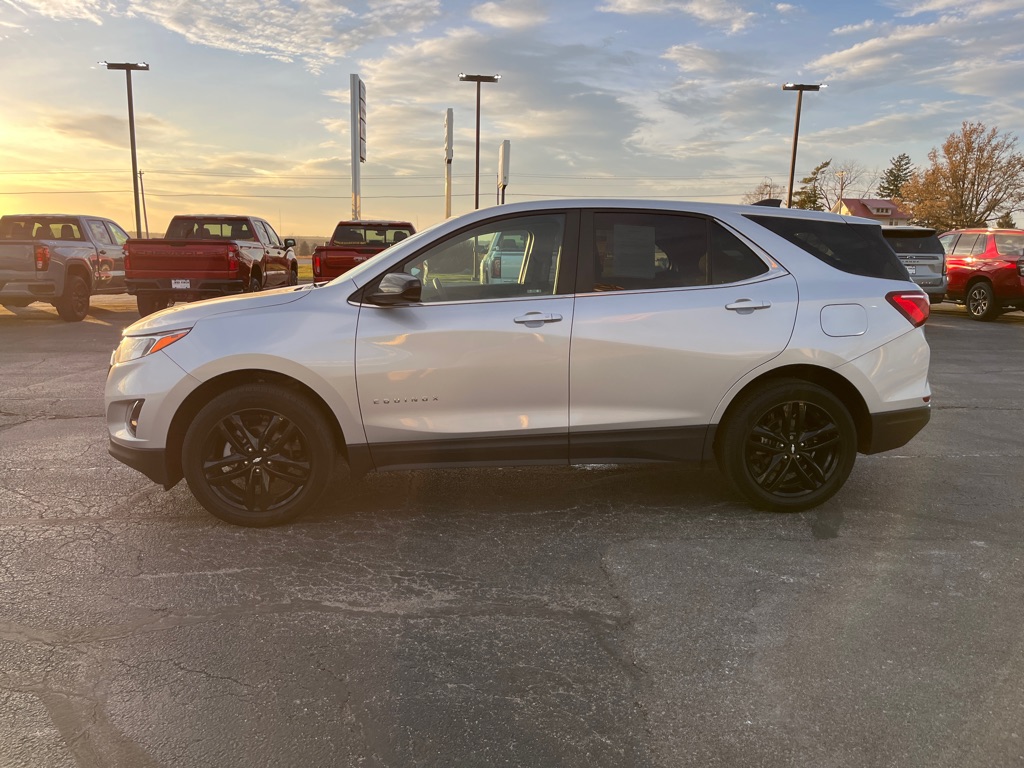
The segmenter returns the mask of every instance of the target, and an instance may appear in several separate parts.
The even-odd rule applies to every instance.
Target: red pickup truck
[[[131,239],[123,246],[127,291],[136,296],[140,315],[144,316],[179,301],[187,301],[298,284],[298,265],[294,252],[295,241],[291,238],[281,239],[267,221],[256,217],[231,215],[180,215],[172,219],[163,239]]]
[[[331,280],[385,250],[392,245],[415,233],[412,223],[397,221],[386,221],[354,220],[339,222],[330,241],[322,246],[316,246],[312,255],[312,264],[314,280],[319,281]]]

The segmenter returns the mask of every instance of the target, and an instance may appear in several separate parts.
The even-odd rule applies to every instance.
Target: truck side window
[[[122,245],[130,239],[127,233],[117,225],[111,222],[108,222],[110,230],[116,244],[118,245]]]
[[[104,245],[113,245],[114,243],[103,221],[93,219],[89,219],[87,222],[90,234],[95,242]]]
[[[283,247],[283,244],[276,232],[268,222],[258,222],[264,225],[268,238],[268,243],[273,246],[278,248]]]

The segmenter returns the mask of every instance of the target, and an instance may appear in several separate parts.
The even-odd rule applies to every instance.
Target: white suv
[[[437,224],[328,283],[206,301],[160,311],[129,327],[112,357],[105,396],[111,455],[169,489],[184,476],[196,497],[213,514],[232,523],[257,526],[286,522],[317,501],[341,455],[355,472],[433,467],[715,460],[735,490],[757,507],[782,511],[802,510],[826,501],[844,485],[857,454],[902,447],[927,423],[930,414],[929,349],[922,329],[930,304],[871,221],[825,213],[697,203],[559,200],[489,208]],[[528,234],[518,280],[484,285],[477,277],[480,241],[511,229]]]

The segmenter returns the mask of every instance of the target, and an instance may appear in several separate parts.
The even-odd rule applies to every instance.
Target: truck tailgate
[[[29,242],[8,241],[0,244],[0,272],[21,272],[30,273],[35,271],[35,254],[34,247],[35,243]]]
[[[191,240],[162,240],[129,240],[127,247],[129,262],[126,268],[129,277],[144,278],[172,277],[184,274],[196,277],[223,277],[229,275],[228,243]]]

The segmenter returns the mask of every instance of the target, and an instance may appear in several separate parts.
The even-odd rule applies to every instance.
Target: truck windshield
[[[413,234],[412,227],[400,226],[393,227],[385,226],[363,226],[348,224],[342,224],[337,227],[331,239],[330,244],[336,246],[389,246],[406,238]]]

